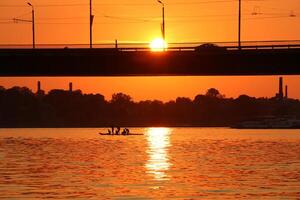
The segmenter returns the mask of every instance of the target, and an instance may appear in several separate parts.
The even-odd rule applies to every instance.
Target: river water
[[[145,134],[140,136],[98,136],[99,131],[106,132],[106,129],[0,129],[0,199],[114,199],[119,200],[126,199],[300,199],[300,130],[238,130],[226,128],[137,128],[130,131]]]

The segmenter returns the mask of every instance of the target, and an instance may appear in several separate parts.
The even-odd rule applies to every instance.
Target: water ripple
[[[183,129],[152,128],[148,129],[137,129],[136,132],[143,132],[145,136],[121,137],[99,137],[94,129],[71,129],[75,133],[66,137],[58,136],[57,131],[71,131],[69,130],[51,129],[39,130],[44,137],[21,137],[19,131],[23,132],[31,129],[15,130],[16,137],[9,137],[0,131],[0,199],[43,199],[47,198],[62,199],[193,199],[201,198],[210,199],[294,199],[300,198],[300,134],[286,132],[279,137],[277,133],[270,137],[271,132],[263,132],[259,135],[249,132],[238,135],[234,130],[222,129]]]

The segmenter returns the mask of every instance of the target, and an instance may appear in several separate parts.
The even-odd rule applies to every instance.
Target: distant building
[[[45,94],[45,93],[41,88],[41,83],[39,80],[37,83],[37,90],[36,95],[41,96]]]
[[[69,93],[72,93],[73,91],[73,85],[71,81],[69,84]]]
[[[41,82],[39,80],[37,83],[37,94],[39,94],[41,90]]]
[[[281,76],[279,79],[279,91],[278,96],[281,101],[283,98],[283,79]]]
[[[283,92],[283,79],[281,76],[279,79],[279,86],[278,93],[276,93],[275,98],[281,101],[284,99],[287,99],[288,97],[288,87],[286,84],[285,89],[285,95]]]

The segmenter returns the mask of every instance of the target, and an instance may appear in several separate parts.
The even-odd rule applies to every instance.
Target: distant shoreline
[[[36,127],[31,127],[27,126],[29,127],[0,127],[0,129],[51,129],[68,128],[104,128],[112,128],[109,126],[68,126],[46,127],[42,127],[34,126]],[[166,126],[160,125],[162,126],[119,126],[122,128],[147,128],[151,127],[156,128],[162,127],[171,128],[231,128],[230,126]],[[236,129],[237,128],[232,128],[234,129]]]
[[[300,130],[300,128],[298,127],[293,127],[287,128],[289,127],[283,128],[254,128],[256,127],[248,128],[238,128],[227,126],[125,126],[120,128],[128,128],[132,129],[137,128],[158,128],[162,127],[167,128],[223,128],[227,129],[246,130],[289,130],[293,129],[296,130]],[[0,127],[0,129],[83,129],[81,128],[90,129],[88,128],[94,129],[98,128],[100,129],[104,129],[111,128],[107,126],[91,127],[69,127],[65,126],[67,127]]]
[[[200,128],[211,127],[215,128],[222,127],[228,127],[239,128],[240,123],[248,122],[251,125],[242,126],[242,128],[264,128],[256,120],[274,119],[271,127],[287,127],[286,123],[292,119],[299,122],[293,122],[292,126],[300,124],[300,100],[290,99],[281,94],[271,98],[258,98],[242,95],[235,99],[231,98],[227,98],[216,89],[212,88],[208,89],[206,94],[199,94],[193,99],[183,97],[179,97],[174,101],[170,101],[165,103],[157,100],[151,100],[136,102],[128,95],[123,93],[114,93],[110,101],[105,100],[104,96],[100,94],[84,94],[79,90],[73,91],[71,82],[69,91],[56,89],[46,94],[38,87],[38,92],[34,93],[26,87],[15,87],[7,89],[0,86],[0,128],[95,128],[120,127],[124,128],[133,127],[184,127],[182,128],[195,127]],[[287,120],[278,120],[282,118]]]

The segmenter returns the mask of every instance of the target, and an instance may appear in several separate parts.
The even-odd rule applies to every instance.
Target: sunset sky
[[[103,93],[108,100],[113,92],[124,92],[131,95],[135,100],[150,99],[160,99],[165,101],[180,96],[186,96],[192,98],[197,94],[204,93],[209,87],[216,87],[228,97],[236,97],[241,94],[248,94],[252,96],[274,96],[278,86],[278,77],[274,76],[267,77],[167,77],[107,78],[100,77],[88,78],[0,78],[0,85],[7,87],[16,85],[29,87],[36,91],[36,81],[41,79],[43,89],[48,90],[56,88],[67,88],[68,81],[73,81],[74,87],[89,93]],[[166,20],[166,39],[169,43],[182,42],[212,42],[237,41],[237,28],[238,0],[165,0]],[[161,36],[160,26],[161,20],[161,5],[155,0],[93,0],[93,12],[95,16],[93,34],[94,43],[113,43],[116,38],[120,42],[139,42],[148,43],[152,40]],[[31,3],[35,6],[36,18],[36,44],[87,44],[89,40],[89,0],[32,0]],[[300,35],[300,2],[296,0],[243,0],[242,41],[279,40],[298,40]],[[13,18],[31,20],[31,8],[26,4],[26,0],[0,0],[0,45],[11,44],[31,44],[31,23],[13,23]],[[286,76],[285,83],[289,85],[291,97],[300,98],[300,76]]]

